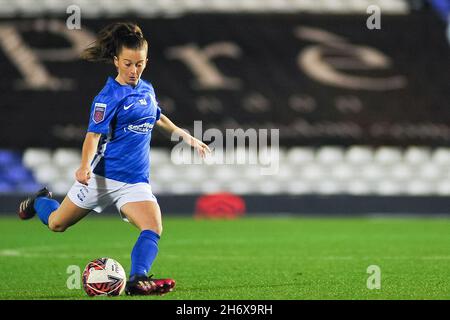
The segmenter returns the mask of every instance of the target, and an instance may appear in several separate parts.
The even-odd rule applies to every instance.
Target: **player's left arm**
[[[187,143],[196,149],[201,157],[205,157],[207,152],[210,153],[211,151],[209,147],[206,144],[192,136],[177,126],[165,115],[161,114],[160,119],[156,122],[156,126],[165,134],[170,137],[173,137],[178,140],[180,137]]]

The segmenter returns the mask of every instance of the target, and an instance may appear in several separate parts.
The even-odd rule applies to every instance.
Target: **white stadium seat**
[[[384,165],[392,165],[398,163],[402,161],[402,152],[399,148],[391,147],[380,147],[375,151],[374,156],[374,161],[379,164]]]
[[[374,192],[379,195],[382,195],[389,196],[401,194],[404,190],[404,189],[401,183],[389,180],[385,180],[376,184],[374,188]]]
[[[58,179],[60,180],[55,180],[49,183],[48,185],[50,189],[51,191],[52,189],[53,194],[56,195],[62,196],[67,194],[67,193],[73,184],[73,181],[72,183],[67,181],[66,179]]]
[[[412,180],[414,181],[409,181],[406,186],[406,192],[407,194],[416,196],[423,195],[427,195],[431,194],[436,190],[433,190],[433,188],[434,184],[421,180]]]
[[[356,174],[355,169],[355,167],[349,164],[345,163],[340,163],[331,168],[331,177],[336,180],[341,181],[351,180]]]
[[[445,165],[450,166],[450,148],[437,148],[437,149],[433,151],[431,158],[432,162],[438,165]]]
[[[161,164],[169,164],[171,163],[170,152],[165,149],[159,148],[152,148],[150,155],[151,163],[152,165],[157,166]]]
[[[404,153],[404,154],[403,158],[404,162],[409,163],[415,165],[419,165],[430,161],[431,156],[430,151],[428,148],[418,147],[409,147]]]
[[[441,176],[444,170],[439,166],[431,162],[427,162],[418,168],[418,177],[423,179],[425,180],[429,180],[433,181],[438,180]]]
[[[79,165],[81,161],[81,151],[77,149],[65,149],[61,148],[54,151],[52,158],[53,163],[57,166],[61,168],[67,167],[75,165]]]
[[[50,150],[46,149],[41,149],[31,148],[26,150],[25,149],[22,160],[24,165],[28,168],[33,169],[40,165],[49,164],[52,162],[52,154]]]
[[[242,195],[247,194],[256,193],[256,192],[251,183],[244,181],[239,180],[241,181],[234,181],[223,185],[224,190],[228,192],[234,193]]]
[[[173,181],[170,186],[170,193],[175,194],[183,195],[184,194],[198,193],[200,190],[200,186],[197,184],[193,184],[189,182],[183,181]]]
[[[156,166],[152,167],[150,173],[150,178],[153,180],[163,182],[169,182],[174,181],[177,177],[177,172],[175,168],[176,166],[171,165],[169,164],[170,165],[166,165]]]
[[[315,156],[315,160],[320,163],[323,164],[327,165],[331,164],[334,165],[344,160],[344,152],[342,148],[340,147],[332,147],[326,146],[318,149]]]
[[[212,193],[223,192],[225,189],[223,185],[220,182],[212,180],[207,180],[205,181],[200,181],[200,188],[201,192],[205,194]]]
[[[301,165],[302,165],[310,163],[314,161],[314,151],[312,148],[304,147],[292,147],[287,153],[286,159],[290,164]]]
[[[199,165],[185,165],[187,166],[182,166],[176,170],[178,171],[180,177],[182,177],[188,181],[197,182],[204,180],[208,178],[208,176],[207,172],[203,166]]]
[[[446,180],[445,180],[438,183],[436,187],[437,194],[443,196],[450,196],[450,179]]]
[[[386,177],[387,172],[386,171],[386,167],[378,164],[369,164],[362,167],[359,173],[360,177],[366,180],[371,181],[379,181]]]
[[[313,188],[311,183],[299,180],[297,181],[292,181],[288,183],[287,184],[286,189],[288,193],[293,195],[312,194],[313,192]]]
[[[43,164],[38,166],[34,168],[33,172],[34,176],[37,181],[38,182],[45,185],[55,181],[62,179],[60,170],[49,162],[50,163]]]
[[[326,175],[325,169],[322,165],[312,163],[304,166],[301,168],[299,168],[300,172],[299,176],[301,180],[314,181],[318,181],[323,179]]]
[[[352,195],[366,195],[371,193],[372,191],[372,184],[366,181],[363,181],[359,179],[355,179],[355,180],[350,181],[346,184],[345,188],[345,192]]]
[[[270,179],[260,183],[257,187],[257,191],[259,194],[268,195],[273,195],[277,194],[282,193],[283,189],[283,188],[282,184],[281,184],[275,180],[271,179]]]
[[[213,175],[213,178],[217,179],[224,182],[232,181],[238,178],[238,177],[236,172],[231,165],[223,165],[217,167]]]
[[[345,161],[350,164],[355,165],[367,164],[372,162],[373,161],[374,153],[372,148],[363,146],[352,146],[347,149],[347,150],[345,154]]]
[[[410,165],[402,163],[398,163],[393,165],[388,168],[390,177],[396,180],[401,181],[406,181],[411,179],[414,177],[415,171]]]
[[[317,193],[325,195],[342,194],[344,191],[344,185],[332,180],[325,180],[316,184],[314,189]]]

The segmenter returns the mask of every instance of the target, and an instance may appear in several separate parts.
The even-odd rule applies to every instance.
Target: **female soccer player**
[[[169,136],[173,134],[181,137],[199,152],[203,158],[210,151],[207,145],[183,131],[162,114],[157,102],[152,85],[140,78],[147,64],[148,44],[140,28],[134,23],[116,23],[108,26],[99,32],[96,42],[82,53],[82,59],[95,62],[113,62],[117,70],[117,76],[108,78],[104,87],[95,98],[92,104],[87,132],[83,145],[81,164],[75,175],[76,181],[61,204],[51,198],[51,193],[46,187],[21,203],[19,209],[19,218],[24,219],[32,218],[36,213],[42,222],[52,231],[62,232],[92,211],[100,212],[113,203],[123,218],[137,227],[141,232],[131,253],[131,270],[125,293],[131,295],[167,294],[176,285],[173,279],[153,279],[147,275],[157,255],[159,241],[162,231],[162,225],[160,208],[149,184],[150,159],[149,154],[152,129],[155,125]]]

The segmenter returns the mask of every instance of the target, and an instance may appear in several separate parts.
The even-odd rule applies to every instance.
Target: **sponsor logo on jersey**
[[[147,122],[142,124],[137,125],[133,125],[133,124],[128,125],[127,129],[135,133],[141,134],[145,134],[152,130],[152,129],[154,125],[150,123]]]

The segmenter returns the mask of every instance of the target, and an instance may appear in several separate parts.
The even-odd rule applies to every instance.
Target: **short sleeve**
[[[159,105],[157,105],[156,117],[156,121],[158,121],[160,119],[161,115],[161,107],[160,109]]]
[[[91,109],[89,123],[87,131],[97,133],[104,134],[108,134],[109,130],[110,123],[114,116],[116,107],[116,103],[109,97],[100,95],[95,98],[92,104]]]

